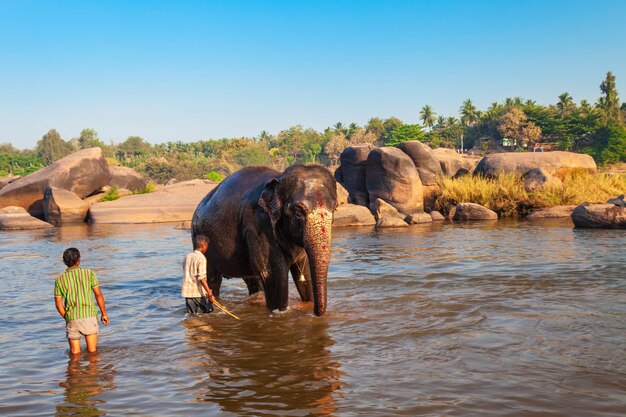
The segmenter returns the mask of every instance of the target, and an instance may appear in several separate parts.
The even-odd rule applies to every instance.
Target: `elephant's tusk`
[[[233,317],[238,320],[242,320],[239,317],[229,311],[222,305],[216,300],[214,298],[213,303],[215,305],[224,312],[229,315]]]

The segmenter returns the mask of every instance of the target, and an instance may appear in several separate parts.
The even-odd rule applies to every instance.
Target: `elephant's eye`
[[[305,212],[304,208],[298,205],[297,205],[295,206],[294,207],[294,213],[297,218],[304,218],[305,216]]]

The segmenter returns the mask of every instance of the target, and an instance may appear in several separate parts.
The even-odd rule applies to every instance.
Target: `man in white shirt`
[[[207,266],[205,254],[209,245],[209,240],[206,236],[198,235],[194,242],[194,252],[187,254],[184,259],[183,264],[183,281],[181,295],[186,299],[186,308],[187,312],[192,314],[209,313],[213,312],[213,296],[207,282]]]

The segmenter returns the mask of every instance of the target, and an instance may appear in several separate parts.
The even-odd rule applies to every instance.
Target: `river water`
[[[0,416],[192,416],[304,416],[308,415],[369,416],[623,416],[626,411],[626,235],[624,231],[574,229],[568,220],[535,222],[513,221],[417,226],[400,230],[335,229],[329,279],[327,315],[319,319],[311,315],[311,305],[299,302],[292,284],[288,311],[280,313],[266,311],[262,296],[249,297],[241,280],[224,280],[222,302],[243,319],[239,322],[222,313],[186,318],[179,293],[182,256],[190,249],[190,234],[168,225],[91,225],[40,231],[0,232]],[[71,245],[82,250],[82,265],[97,271],[112,323],[101,327],[99,353],[69,360],[63,320],[55,312],[52,293],[54,278],[64,270],[60,254]]]

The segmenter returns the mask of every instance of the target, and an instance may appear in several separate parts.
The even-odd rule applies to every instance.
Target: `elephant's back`
[[[246,167],[232,174],[225,179],[200,202],[193,216],[192,225],[192,232],[193,236],[201,234],[209,237],[211,243],[207,258],[213,258],[216,269],[225,271],[231,269],[229,264],[232,259],[241,259],[245,254],[240,252],[243,247],[242,242],[243,237],[240,229],[242,213],[252,205],[256,204],[266,182],[278,176],[279,172],[267,167]]]

